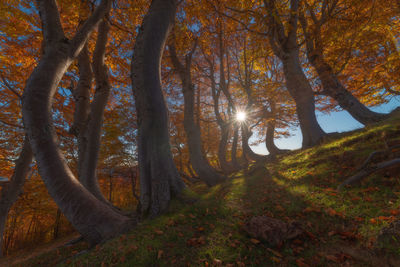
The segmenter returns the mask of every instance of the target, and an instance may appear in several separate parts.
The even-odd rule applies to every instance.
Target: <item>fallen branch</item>
[[[391,160],[379,163],[374,166],[373,166],[363,169],[356,174],[352,176],[346,180],[338,186],[337,190],[340,191],[344,186],[353,184],[359,182],[364,178],[375,172],[392,166],[398,164],[400,164],[400,158],[396,158]],[[369,158],[373,158],[371,156],[371,154]]]

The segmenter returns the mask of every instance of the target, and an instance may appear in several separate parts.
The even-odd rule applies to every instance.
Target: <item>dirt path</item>
[[[31,259],[54,250],[60,247],[64,246],[69,242],[79,237],[79,234],[73,234],[50,243],[36,248],[18,252],[17,253],[0,260],[0,266],[13,266],[27,261]]]

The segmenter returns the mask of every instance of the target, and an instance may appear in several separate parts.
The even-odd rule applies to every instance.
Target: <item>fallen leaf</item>
[[[160,259],[162,256],[164,252],[162,251],[164,250],[159,250],[157,255],[157,259]]]
[[[282,258],[283,257],[282,254],[281,254],[277,251],[274,250],[270,248],[267,248],[267,250],[274,254],[276,256]]]
[[[261,242],[259,240],[252,238],[249,240],[254,244],[258,244]]]
[[[158,235],[162,235],[165,233],[163,231],[156,229],[154,232]]]
[[[309,265],[305,263],[303,258],[300,258],[296,259],[296,264],[300,267],[309,267]]]

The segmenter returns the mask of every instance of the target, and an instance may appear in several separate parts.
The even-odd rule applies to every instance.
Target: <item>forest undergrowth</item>
[[[398,115],[388,121],[328,139],[320,146],[279,156],[275,161],[264,164],[253,164],[246,170],[233,174],[227,182],[209,189],[204,184],[192,184],[186,193],[194,202],[175,200],[172,204],[168,213],[153,220],[145,220],[130,232],[90,249],[83,243],[70,246],[57,247],[25,262],[20,261],[15,266],[111,266],[386,266],[399,264],[400,248],[394,244],[382,244],[376,241],[381,230],[400,217],[400,167],[395,167],[379,171],[365,178],[360,184],[337,191],[337,186],[347,178],[354,174],[371,152],[400,144],[400,123]],[[242,226],[252,217],[262,215],[279,219],[285,222],[299,222],[304,231],[301,236],[274,247],[247,235]],[[0,264],[11,265],[16,262],[16,256],[1,260]],[[394,155],[399,151],[390,151]]]

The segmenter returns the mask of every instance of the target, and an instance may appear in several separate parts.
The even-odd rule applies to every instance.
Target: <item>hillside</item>
[[[52,266],[56,263],[67,266],[370,266],[385,266],[396,265],[396,256],[400,256],[399,248],[388,243],[377,243],[377,237],[381,229],[400,217],[399,205],[400,190],[399,167],[379,171],[364,179],[362,183],[338,192],[336,187],[348,177],[354,175],[359,167],[371,152],[396,145],[400,143],[400,124],[398,115],[386,122],[328,139],[320,146],[306,150],[292,152],[264,165],[252,166],[247,170],[234,174],[229,181],[210,189],[200,183],[190,186],[190,199],[197,199],[193,204],[188,201],[174,201],[169,213],[154,220],[146,220],[131,232],[92,249],[88,249],[85,244],[59,248],[16,266]],[[287,222],[297,221],[304,230],[304,234],[273,247],[247,235],[243,227],[250,218],[259,215],[265,215]],[[379,162],[399,155],[399,151],[391,151],[387,156],[375,159]],[[11,263],[3,261],[3,265]]]

